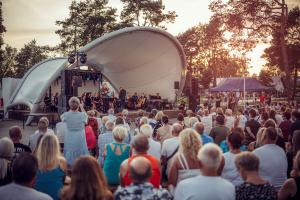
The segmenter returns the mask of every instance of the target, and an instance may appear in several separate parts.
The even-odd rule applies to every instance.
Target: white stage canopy
[[[165,31],[160,29],[147,27],[132,27],[119,30],[105,35],[93,41],[79,50],[87,54],[87,65],[98,69],[117,91],[119,87],[124,87],[131,95],[135,92],[141,93],[152,94],[160,93],[162,97],[174,102],[175,96],[174,81],[180,81],[180,88],[176,93],[181,94],[185,82],[186,66],[185,55],[181,46],[177,39]],[[25,104],[30,108],[32,113],[37,111],[39,103],[43,101],[43,97],[53,81],[58,77],[65,68],[70,68],[75,67],[75,63],[73,66],[68,64],[67,58],[52,58],[41,62],[31,68],[25,75],[7,104],[6,108],[19,104]]]

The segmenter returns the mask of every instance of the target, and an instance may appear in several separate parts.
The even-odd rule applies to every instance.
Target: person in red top
[[[143,135],[138,135],[134,137],[132,144],[133,151],[133,155],[129,158],[124,161],[123,162],[120,167],[120,172],[121,184],[124,188],[124,186],[129,186],[132,182],[132,180],[129,174],[129,166],[132,160],[137,157],[141,156],[145,158],[150,161],[151,165],[152,176],[149,180],[150,183],[156,188],[160,188],[161,173],[160,168],[161,168],[160,163],[160,161],[153,156],[147,154],[147,152],[149,148],[149,144],[147,136]]]
[[[259,98],[260,100],[260,104],[264,105],[266,98],[265,94],[266,93],[262,92]]]
[[[97,142],[96,137],[92,128],[90,125],[86,125],[85,128],[85,133],[87,146],[89,151],[92,156],[95,156],[96,154],[96,146]]]

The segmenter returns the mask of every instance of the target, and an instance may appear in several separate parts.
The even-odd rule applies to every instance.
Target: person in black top
[[[292,120],[294,121],[291,125],[289,133],[290,133],[290,140],[293,136],[293,134],[295,130],[300,130],[300,112],[298,111],[293,111],[292,114]]]
[[[14,144],[14,152],[13,159],[15,159],[20,153],[25,152],[31,153],[31,149],[28,146],[21,143],[20,142],[20,141],[22,137],[22,132],[20,127],[18,126],[12,126],[9,130],[9,135],[11,139]]]
[[[219,93],[218,93],[215,100],[215,106],[216,108],[221,107],[221,97]]]
[[[119,97],[121,105],[121,107],[122,111],[125,107],[126,101],[126,97],[127,93],[125,89],[121,87],[119,89]]]
[[[256,115],[256,111],[253,109],[252,108],[249,112],[249,115],[250,119],[246,122],[245,127],[245,139],[246,145],[247,145],[256,140],[256,136],[258,131],[261,126],[259,122],[255,119]]]
[[[297,152],[294,162],[294,168],[292,173],[293,177],[286,180],[282,187],[281,188],[278,193],[278,199],[281,200],[299,200],[300,198],[300,151]]]

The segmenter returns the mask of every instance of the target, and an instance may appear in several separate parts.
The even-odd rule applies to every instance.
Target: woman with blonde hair
[[[14,145],[12,141],[9,138],[5,137],[0,139],[0,186],[2,186],[12,182],[12,171],[11,169],[12,165],[11,161],[13,157],[14,151]]]
[[[59,191],[63,186],[65,177],[65,173],[67,169],[67,163],[65,159],[61,155],[59,142],[57,136],[53,134],[45,134],[42,138],[39,145],[37,150],[36,155],[38,162],[39,169],[37,175],[35,185],[34,187],[39,191],[47,194],[51,196],[54,200],[59,199]]]
[[[169,184],[175,186],[182,180],[193,177],[199,175],[200,171],[200,167],[201,167],[197,157],[197,154],[202,145],[202,142],[197,133],[194,129],[188,128],[187,128],[180,133],[179,138],[180,143],[179,146],[178,153],[174,156],[169,173],[168,178],[169,176]]]
[[[72,175],[70,185],[66,186],[62,189],[61,195],[61,199],[64,200],[112,200],[112,195],[108,187],[105,177],[101,168],[96,159],[90,156],[82,156],[75,160],[72,170]]]
[[[88,155],[89,153],[85,136],[85,124],[87,124],[88,117],[80,101],[77,97],[71,97],[69,101],[69,105],[70,109],[68,112],[63,113],[61,117],[63,123],[64,122],[65,123],[67,128],[65,136],[64,145],[64,156],[66,159],[69,166],[71,166],[76,158],[82,155]]]

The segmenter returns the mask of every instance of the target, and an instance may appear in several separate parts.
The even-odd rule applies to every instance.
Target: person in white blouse
[[[155,157],[159,160],[160,160],[161,156],[161,146],[160,142],[154,141],[153,138],[153,129],[150,124],[145,124],[140,127],[140,134],[146,135],[148,137],[149,145],[148,154],[149,154]]]

